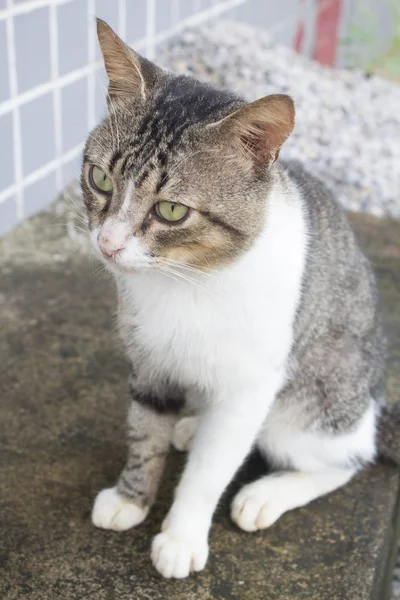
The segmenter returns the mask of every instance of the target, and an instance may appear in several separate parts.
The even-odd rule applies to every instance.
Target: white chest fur
[[[233,265],[210,276],[198,278],[197,285],[180,279],[174,280],[159,272],[145,272],[126,277],[121,302],[125,321],[131,313],[135,326],[135,340],[146,354],[149,366],[155,374],[162,373],[185,385],[215,386],[227,381],[233,382],[253,380],[261,376],[266,366],[283,366],[290,351],[294,316],[300,298],[306,251],[307,234],[302,211],[301,198],[288,199],[274,193],[271,197],[264,231],[250,251]]]

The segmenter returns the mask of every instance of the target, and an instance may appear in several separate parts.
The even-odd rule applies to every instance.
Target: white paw
[[[206,540],[201,540],[177,537],[166,530],[155,537],[152,544],[151,558],[154,566],[161,575],[167,578],[186,578],[191,572],[204,570],[208,555],[208,545]]]
[[[188,451],[191,449],[193,438],[197,427],[198,417],[184,417],[178,421],[174,428],[172,440],[173,445],[177,451]]]
[[[251,532],[270,527],[288,508],[280,488],[279,478],[272,475],[244,486],[237,494],[233,500],[231,507],[231,518],[239,527],[245,531]]]
[[[148,514],[148,508],[142,508],[117,493],[116,487],[101,490],[95,500],[92,512],[92,521],[94,525],[100,528],[109,529],[117,531],[124,531],[142,522]]]

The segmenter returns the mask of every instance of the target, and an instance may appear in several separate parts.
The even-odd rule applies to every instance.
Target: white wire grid
[[[102,67],[102,62],[96,59],[96,38],[94,20],[96,13],[95,0],[86,0],[88,19],[88,41],[87,64],[60,76],[59,69],[59,51],[57,7],[76,0],[27,0],[23,1],[7,0],[6,8],[0,11],[0,22],[5,21],[8,60],[9,98],[0,104],[0,117],[7,114],[12,114],[14,183],[0,191],[0,204],[13,196],[16,200],[16,213],[19,221],[25,217],[24,202],[24,191],[26,187],[41,180],[51,173],[55,173],[57,190],[61,190],[64,184],[63,177],[63,166],[75,159],[81,154],[83,141],[68,151],[63,153],[63,143],[61,89],[75,82],[86,79],[88,96],[87,117],[87,131],[94,127],[96,118],[95,99],[96,74]],[[18,81],[14,23],[14,18],[42,8],[49,8],[49,30],[51,79],[20,94],[18,88]],[[48,93],[52,94],[54,120],[55,152],[54,158],[25,177],[23,173],[21,121],[20,111],[22,106]],[[156,45],[174,35],[187,26],[194,26],[223,14],[237,6],[244,4],[248,0],[214,0],[208,8],[202,9],[202,0],[183,0],[192,4],[193,15],[179,19],[179,0],[171,0],[170,5],[174,26],[160,33],[156,34],[156,0],[146,0],[146,32],[144,37],[132,45],[149,58],[154,58]],[[118,34],[129,43],[129,34],[126,30],[126,4],[136,0],[108,0],[118,5]]]

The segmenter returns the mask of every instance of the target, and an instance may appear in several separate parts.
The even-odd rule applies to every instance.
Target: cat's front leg
[[[92,512],[92,521],[97,527],[119,531],[123,531],[141,523],[146,517],[155,499],[159,484],[163,471],[172,436],[173,427],[177,419],[177,415],[184,401],[175,395],[169,396],[160,390],[154,391],[140,391],[133,386],[131,390],[132,400],[128,415],[128,459],[115,487],[104,489],[97,495]]]
[[[156,568],[163,576],[180,578],[188,576],[190,572],[202,570],[206,564],[208,553],[208,533],[215,508],[223,492],[250,451],[280,385],[281,379],[280,374],[272,373],[267,384],[240,386],[216,395],[206,411],[200,418],[187,464],[175,494],[175,499],[169,513],[164,522],[162,532],[154,538],[152,549],[152,560]]]

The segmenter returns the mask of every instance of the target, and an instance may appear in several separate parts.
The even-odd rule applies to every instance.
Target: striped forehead
[[[109,165],[110,173],[118,165],[122,176],[127,177],[128,173],[132,172],[137,188],[141,186],[153,170],[157,169],[160,173],[159,181],[154,185],[160,190],[168,179],[167,169],[168,159],[176,150],[181,149],[182,137],[186,130],[196,124],[215,121],[217,115],[229,112],[232,106],[238,99],[229,92],[216,90],[207,85],[185,76],[171,78],[164,87],[159,90],[149,108],[136,126],[131,139],[128,140],[124,149],[117,149],[110,158]]]

